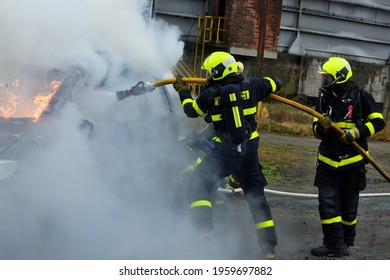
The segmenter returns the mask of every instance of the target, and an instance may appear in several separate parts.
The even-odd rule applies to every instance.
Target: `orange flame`
[[[16,79],[16,80],[12,82],[12,84],[14,87],[18,87],[20,83],[19,79]]]
[[[49,86],[50,86],[49,92],[43,92],[39,93],[33,98],[32,102],[27,100],[21,100],[21,97],[14,93],[10,87],[16,89],[21,83],[19,79],[14,80],[11,86],[5,83],[0,83],[0,117],[7,119],[14,117],[28,117],[33,118],[34,122],[38,121],[42,113],[47,107],[50,101],[60,86],[62,82],[60,81],[52,81]]]
[[[51,89],[51,93],[47,94],[48,95],[41,94],[43,95],[38,95],[34,98],[33,102],[36,107],[36,109],[34,113],[33,112],[34,122],[38,121],[42,113],[47,107],[50,101],[58,89],[60,87],[61,83],[60,81],[52,81],[50,84]]]

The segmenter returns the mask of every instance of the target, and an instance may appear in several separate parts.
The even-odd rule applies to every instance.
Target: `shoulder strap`
[[[361,120],[362,118],[362,111],[361,100],[362,96],[364,93],[363,88],[362,90],[359,86],[358,88],[352,89],[354,90],[354,94],[356,94],[356,99],[354,107],[358,106],[358,119]]]

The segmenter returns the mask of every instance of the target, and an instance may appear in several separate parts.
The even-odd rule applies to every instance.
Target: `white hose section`
[[[295,197],[315,198],[317,198],[319,194],[312,194],[300,193],[288,192],[272,190],[268,189],[264,189],[265,192],[279,195]],[[390,196],[390,193],[360,193],[360,197],[379,197]],[[235,192],[236,193],[243,192],[242,188],[236,188],[234,191],[229,189],[219,188],[218,187],[218,192],[227,193],[231,193]]]

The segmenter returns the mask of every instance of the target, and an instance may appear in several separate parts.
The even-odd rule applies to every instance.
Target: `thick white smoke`
[[[29,65],[69,69],[74,66],[82,68],[86,74],[84,81],[76,86],[72,102],[68,102],[57,114],[33,125],[31,131],[3,154],[10,159],[18,159],[19,171],[11,180],[0,180],[0,259],[104,259],[181,258],[182,242],[188,236],[189,224],[185,190],[179,188],[175,177],[178,173],[182,156],[178,147],[174,116],[160,90],[118,101],[114,92],[131,87],[139,80],[148,81],[172,76],[171,69],[182,55],[183,49],[178,28],[159,21],[144,19],[146,2],[139,0],[55,0],[3,0],[0,5],[0,62],[2,66],[0,81],[18,75],[22,84],[25,66]],[[78,126],[84,118],[93,123],[94,128],[91,134]],[[2,143],[5,148],[10,143]]]

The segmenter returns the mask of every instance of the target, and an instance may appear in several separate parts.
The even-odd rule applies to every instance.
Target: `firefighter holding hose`
[[[366,166],[367,162],[361,154],[352,147],[351,143],[355,142],[368,152],[367,138],[380,131],[385,127],[385,122],[374,99],[370,93],[359,88],[357,84],[351,80],[352,70],[348,61],[340,57],[330,57],[320,64],[318,73],[322,75],[323,83],[319,91],[316,107],[316,111],[325,116],[321,118],[313,117],[313,131],[315,136],[321,140],[318,151],[317,167],[314,184],[318,189],[319,212],[320,216],[323,236],[323,244],[311,250],[312,254],[316,256],[335,257],[339,258],[350,255],[350,247],[354,245],[356,233],[357,215],[359,199],[359,192],[366,188]],[[331,128],[332,122],[345,131],[341,137]]]
[[[237,174],[238,179],[241,183],[254,221],[261,253],[264,258],[272,260],[275,256],[275,247],[278,243],[272,214],[264,193],[264,188],[267,184],[260,165],[258,156],[259,138],[255,117],[258,103],[271,93],[281,89],[281,81],[275,77],[259,77],[245,78],[238,73],[237,64],[234,57],[226,52],[213,52],[205,59],[203,67],[211,75],[204,89],[194,101],[189,89],[179,76],[173,86],[179,94],[183,110],[189,118],[204,116],[206,121],[213,123],[216,134],[215,148],[203,160],[194,171],[188,183],[188,194],[190,202],[192,224],[196,237],[200,240],[209,240],[213,231],[212,204],[211,193],[217,181],[232,174]]]

